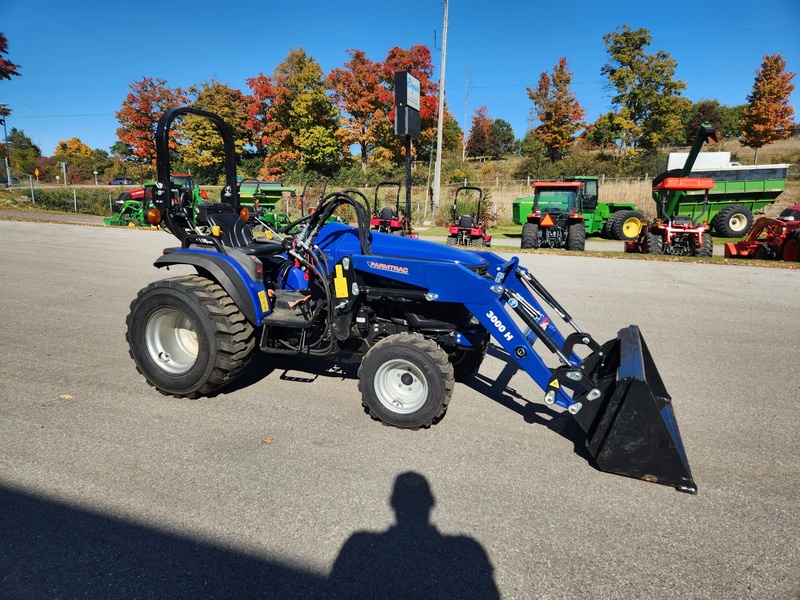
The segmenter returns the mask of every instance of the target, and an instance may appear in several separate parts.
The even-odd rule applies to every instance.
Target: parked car
[[[122,177],[118,177],[113,179],[108,182],[108,185],[130,185],[134,184],[133,180],[126,178]]]

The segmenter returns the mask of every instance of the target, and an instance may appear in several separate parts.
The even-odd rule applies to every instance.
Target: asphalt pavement
[[[151,263],[176,241],[163,232],[0,220],[0,599],[389,597],[392,586],[400,586],[406,597],[593,599],[796,599],[800,597],[800,432],[800,373],[797,362],[799,275],[796,270],[678,262],[631,261],[552,254],[526,254],[520,259],[569,311],[579,326],[603,342],[631,323],[639,325],[672,400],[699,494],[685,495],[667,487],[598,471],[585,451],[580,430],[569,415],[545,405],[540,388],[494,344],[476,378],[457,386],[445,418],[428,430],[408,431],[381,426],[361,410],[355,367],[297,357],[256,356],[245,374],[214,397],[190,400],[165,397],[146,384],[128,355],[124,324],[130,302],[150,281],[186,272],[157,270]]]

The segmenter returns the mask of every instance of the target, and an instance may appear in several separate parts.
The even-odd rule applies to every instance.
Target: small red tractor
[[[483,204],[483,192],[481,188],[470,186],[461,186],[455,191],[451,217],[451,224],[449,228],[449,235],[446,240],[447,245],[483,247],[491,247],[491,235],[487,234],[486,222],[482,212]],[[478,197],[476,210],[474,214],[463,214],[459,216],[458,205],[459,193],[469,191],[477,192]]]
[[[667,177],[653,187],[655,197],[660,199],[660,217],[652,223],[643,222],[637,239],[625,243],[625,252],[634,253],[648,253],[660,255],[664,254],[708,258],[713,255],[713,241],[707,220],[702,220],[705,210],[698,216],[699,225],[688,216],[682,215],[669,216],[665,209],[668,198],[678,192],[689,194],[704,193],[704,207],[708,202],[708,191],[715,187],[713,179],[707,178]]]
[[[756,222],[746,238],[736,243],[726,243],[724,252],[725,258],[749,258],[773,260],[782,260],[788,262],[800,262],[800,204],[795,204],[784,209],[777,218],[769,217],[761,217]]]
[[[413,232],[410,218],[401,211],[400,202],[400,198],[401,184],[397,182],[384,181],[377,184],[375,191],[371,221],[371,229],[386,233],[399,235],[416,239],[419,235]],[[390,188],[396,188],[395,201],[395,207],[385,206],[378,208],[379,199],[379,195],[381,187]]]

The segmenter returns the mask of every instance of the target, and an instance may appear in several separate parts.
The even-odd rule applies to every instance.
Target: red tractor
[[[652,223],[643,223],[638,238],[625,243],[625,251],[656,254],[665,254],[682,256],[711,257],[713,253],[713,242],[707,220],[701,220],[706,211],[708,202],[708,191],[716,186],[711,178],[667,177],[653,187],[654,195],[660,199],[660,217]],[[664,208],[668,198],[676,192],[695,193],[704,192],[704,209],[698,217],[699,224],[692,221],[690,217],[683,215],[667,215]]]
[[[783,210],[777,218],[769,217],[762,217],[758,219],[745,239],[736,243],[725,243],[725,258],[749,258],[773,260],[782,260],[788,262],[800,262],[800,204],[795,204]]]
[[[384,181],[377,184],[375,191],[371,222],[371,229],[386,233],[394,234],[414,238],[418,238],[418,234],[413,232],[411,221],[409,217],[402,212],[400,205],[400,198],[401,184],[397,182]],[[379,198],[379,194],[381,187],[387,187],[396,188],[394,207],[384,205],[382,208],[378,209]],[[384,200],[391,198],[384,198]]]
[[[491,235],[487,234],[487,228],[484,216],[482,212],[483,204],[483,192],[479,187],[461,186],[456,189],[453,203],[449,235],[446,239],[446,245],[485,247],[491,246]],[[474,214],[463,214],[459,216],[458,203],[459,194],[465,191],[473,191],[478,193],[477,207]]]

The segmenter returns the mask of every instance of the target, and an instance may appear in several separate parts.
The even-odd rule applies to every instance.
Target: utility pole
[[[5,155],[4,159],[6,172],[6,183],[8,187],[12,186],[9,150],[7,132],[6,119],[10,112],[10,111],[5,104],[0,104],[0,121],[2,121],[4,130],[4,143]]]
[[[433,194],[433,198],[434,210],[438,209],[440,196],[441,174],[442,145],[443,141],[443,129],[445,117],[444,112],[445,83],[446,61],[446,50],[448,26],[448,0],[444,0],[444,18],[441,57],[441,73],[439,85],[437,134],[436,157],[434,173]]]

